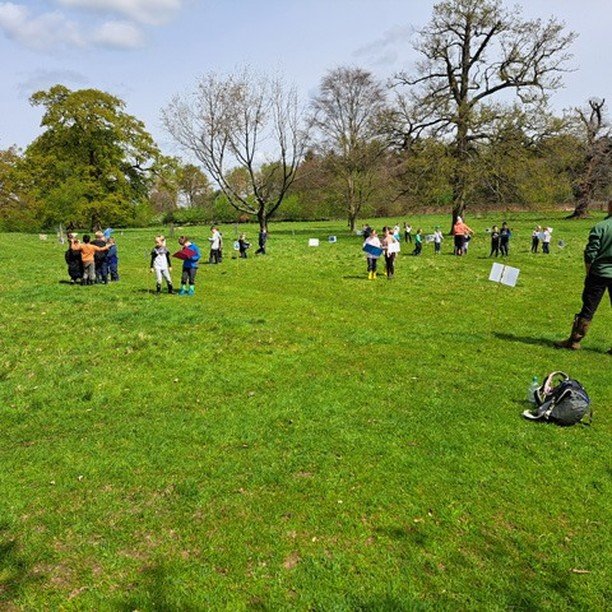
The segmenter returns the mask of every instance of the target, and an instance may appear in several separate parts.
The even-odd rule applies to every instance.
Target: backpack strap
[[[547,376],[543,384],[544,392],[549,393],[555,388],[553,383],[556,376],[560,376],[564,379],[562,381],[569,380],[570,377],[564,372],[560,371],[554,371]]]

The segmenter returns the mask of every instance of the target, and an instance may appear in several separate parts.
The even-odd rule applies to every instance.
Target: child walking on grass
[[[433,236],[434,248],[434,254],[440,254],[442,241],[444,240],[443,234],[440,228],[440,226],[436,226]]]
[[[177,242],[182,246],[182,250],[178,253],[182,253],[183,264],[181,282],[181,288],[178,295],[185,296],[183,295],[193,296],[195,293],[195,280],[199,262],[201,255],[199,247],[186,236],[180,236]]]
[[[166,246],[166,241],[164,236],[160,235],[155,237],[155,245],[151,253],[151,257],[150,270],[156,274],[156,293],[160,294],[162,286],[162,279],[165,279],[169,295],[173,293],[173,286],[170,274],[172,269],[169,251]]]
[[[371,232],[363,245],[363,250],[366,254],[368,276],[369,280],[376,280],[377,262],[378,258],[383,254],[382,246],[379,238],[378,238],[376,230],[371,230]]]
[[[389,281],[394,277],[396,255],[399,251],[400,243],[390,228],[386,227],[382,229],[384,234],[382,245],[384,251],[385,263],[386,268],[385,273]]]
[[[500,248],[500,234],[498,226],[494,225],[491,230],[491,249],[489,257],[495,255],[496,257],[499,256]]]
[[[247,249],[251,246],[247,239],[245,234],[241,232],[238,242],[239,250],[239,254],[240,258],[247,258]]]
[[[416,233],[414,237],[414,241],[415,247],[412,254],[416,256],[421,255],[423,241],[422,230],[423,229],[419,228]]]

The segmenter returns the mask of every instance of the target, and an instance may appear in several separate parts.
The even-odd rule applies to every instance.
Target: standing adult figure
[[[590,231],[587,244],[584,253],[584,258],[586,274],[582,296],[582,309],[575,317],[570,335],[567,340],[555,343],[555,347],[576,350],[581,348],[580,343],[587,333],[594,315],[607,289],[612,306],[612,199],[608,203],[608,215],[605,220],[595,225]]]
[[[472,229],[463,222],[462,218],[458,216],[455,223],[453,227],[454,243],[454,251],[455,255],[460,256],[464,255],[465,251],[465,246],[466,236],[474,233]]]
[[[258,236],[258,243],[259,247],[255,253],[256,255],[259,254],[265,255],[266,253],[267,231],[264,229],[260,229]]]

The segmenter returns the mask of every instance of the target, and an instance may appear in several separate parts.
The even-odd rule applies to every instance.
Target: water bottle
[[[536,403],[535,395],[534,394],[536,390],[540,387],[539,381],[537,376],[533,376],[532,381],[528,388],[527,395],[527,401],[528,401],[534,404]]]

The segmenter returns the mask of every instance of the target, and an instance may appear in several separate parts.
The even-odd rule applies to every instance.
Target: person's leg
[[[96,263],[92,262],[88,264],[87,265],[87,272],[88,280],[86,284],[91,285],[95,284],[96,280],[96,275],[95,264]]]
[[[188,295],[193,296],[195,293],[195,279],[197,271],[197,268],[191,268],[189,271],[189,286]]]
[[[165,269],[160,272],[165,280],[167,285],[168,293],[172,294],[173,292],[173,287],[171,278],[170,273],[168,269]],[[161,283],[161,278],[160,280],[160,285]]]
[[[392,279],[394,277],[395,267],[395,259],[396,255],[397,254],[393,253],[389,256],[388,275],[388,279]]]
[[[564,341],[554,343],[557,348],[564,348],[576,350],[581,348],[580,343],[587,333],[592,320],[606,290],[610,293],[612,284],[612,280],[592,275],[588,275],[585,279],[584,287],[582,295],[582,307],[580,312],[575,315],[569,338]],[[611,305],[612,303],[612,292],[611,295]]]
[[[188,290],[187,287],[188,282],[189,278],[189,273],[188,269],[183,268],[181,278],[181,289],[180,287],[179,295],[186,295]]]

